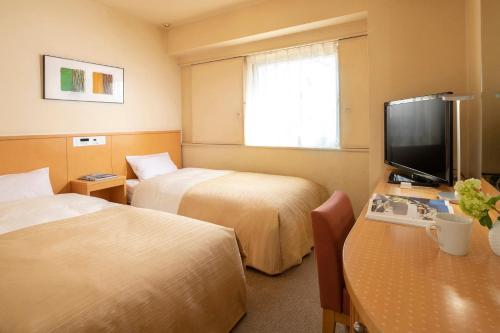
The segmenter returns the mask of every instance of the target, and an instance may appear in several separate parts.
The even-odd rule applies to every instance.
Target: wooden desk
[[[126,204],[127,200],[126,193],[126,188],[125,184],[126,178],[125,176],[120,176],[111,179],[95,181],[73,180],[70,182],[71,192],[80,194],[84,195],[100,197],[109,201],[118,203],[122,204]]]
[[[385,332],[500,332],[500,258],[491,251],[488,241],[488,230],[475,221],[473,228],[470,253],[464,257],[452,256],[440,251],[437,244],[427,237],[425,229],[368,220],[364,218],[367,207],[365,207],[348,237],[344,246],[344,274],[352,305],[351,321],[358,320],[365,325],[370,333]],[[375,192],[402,195],[436,198],[437,192],[447,189],[416,188],[409,190],[400,189],[397,185],[386,184],[385,179],[377,185]],[[459,212],[458,206],[454,205],[455,212]]]

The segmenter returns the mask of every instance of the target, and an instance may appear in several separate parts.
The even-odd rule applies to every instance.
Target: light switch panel
[[[94,136],[92,137],[73,137],[73,146],[76,147],[90,146],[105,145],[106,143],[106,137],[104,136]]]

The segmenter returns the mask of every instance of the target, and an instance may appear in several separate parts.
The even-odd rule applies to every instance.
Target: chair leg
[[[341,313],[335,312],[335,322],[341,323],[347,326],[348,328],[350,325],[350,317],[347,315],[343,313]]]
[[[335,328],[335,312],[331,310],[327,309],[323,309],[323,321],[322,332],[325,333],[333,333]]]
[[[323,323],[322,332],[325,333],[333,333],[335,330],[335,325],[337,322],[343,324],[348,328],[350,325],[350,317],[345,314],[336,312],[332,310],[327,309],[323,309]]]

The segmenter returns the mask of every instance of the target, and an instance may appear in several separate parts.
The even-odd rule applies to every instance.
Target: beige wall
[[[182,115],[182,141],[185,142],[192,143],[192,100],[191,87],[192,83],[191,76],[191,66],[186,66],[181,68],[181,81],[182,101],[182,105],[181,109]]]
[[[370,187],[374,186],[383,173],[383,103],[386,101],[452,90],[456,93],[464,93],[466,80],[465,65],[465,0],[424,0],[420,1],[408,0],[369,0],[368,20],[370,75],[370,162]]]
[[[275,49],[297,46],[309,43],[321,42],[331,39],[338,39],[353,36],[362,35],[367,33],[367,23],[366,16],[364,13],[359,19],[304,31],[287,34],[270,38],[263,38],[263,36],[257,36],[252,42],[238,43],[232,45],[217,47],[191,52],[178,57],[179,63],[183,65],[226,58],[235,57],[243,55]],[[169,35],[176,34],[175,29]]]
[[[93,1],[81,0],[68,1],[64,0],[17,0],[0,2],[0,39],[2,44],[0,55],[0,98],[2,102],[0,116],[0,135],[8,135],[89,132],[107,132],[180,129],[180,71],[174,60],[167,56],[163,31],[157,27],[143,22],[116,10],[105,7]],[[125,104],[111,104],[42,100],[41,58],[42,54],[48,54],[125,68]]]
[[[270,148],[249,147],[237,145],[199,145],[183,144],[183,166],[188,167],[200,167],[269,173],[302,177],[316,182],[326,187],[330,192],[339,189],[347,192],[351,198],[356,214],[360,212],[366,202],[368,194],[368,175],[367,171],[368,151],[345,151],[300,149]]]
[[[466,52],[466,93],[475,95],[475,100],[464,103],[463,124],[464,133],[462,142],[463,144],[463,157],[462,161],[463,173],[465,177],[473,177],[478,178],[481,174],[481,152],[482,150],[481,139],[482,98],[481,100],[482,78],[481,39],[481,0],[466,0],[465,14],[466,44],[465,48]]]
[[[301,26],[314,23],[318,26],[325,20],[361,12],[366,10],[367,0],[271,0],[260,2],[254,5],[212,17],[189,24],[173,27],[168,35],[168,43],[169,53],[180,55],[199,50],[223,45],[229,42],[236,43],[240,40],[247,41],[249,37],[287,29],[295,26],[299,31]]]

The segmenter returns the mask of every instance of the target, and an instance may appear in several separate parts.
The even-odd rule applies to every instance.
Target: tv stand
[[[395,184],[399,184],[402,182],[406,182],[412,184],[412,186],[435,187],[439,187],[439,183],[414,174],[407,173],[400,171],[392,171],[389,176],[388,183]]]

